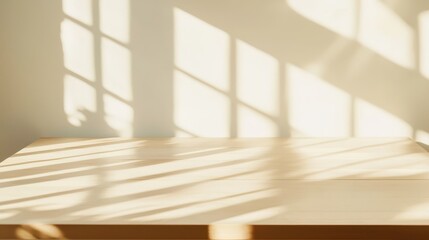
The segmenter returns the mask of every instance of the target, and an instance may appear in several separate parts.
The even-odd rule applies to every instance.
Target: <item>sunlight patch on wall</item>
[[[108,94],[103,95],[104,106],[105,120],[107,124],[117,132],[119,137],[133,137],[133,127],[134,111],[132,107],[127,104]]]
[[[238,40],[237,43],[237,60],[236,64],[237,68],[237,95],[239,100],[263,112],[265,112],[271,115],[278,115],[278,92],[279,70],[278,72],[279,65],[278,61],[270,55],[242,41]]]
[[[415,133],[415,135],[414,139],[419,142],[423,143],[427,145],[429,145],[429,133],[425,131],[421,130],[417,130]]]
[[[99,2],[100,16],[100,30],[105,34],[110,37],[123,43],[128,43],[129,41],[130,29],[129,25],[130,17],[130,6],[129,0],[103,0]]]
[[[104,88],[112,93],[125,100],[130,101],[132,100],[131,77],[131,56],[130,51],[126,48],[106,38],[102,38],[101,45],[102,53],[101,51],[102,59],[102,83]]]
[[[420,66],[419,64],[420,73],[429,80],[429,11],[425,11],[425,12],[420,13],[418,17],[419,31],[419,37],[420,35],[419,44],[419,51],[420,49],[419,55],[420,59],[419,60]]]
[[[83,23],[87,25],[92,25],[93,22],[92,17],[92,7],[93,1],[91,0],[62,0],[62,4],[63,12],[70,17]]]
[[[296,137],[345,137],[350,135],[350,110],[351,97],[345,92],[329,84],[324,80],[293,65],[288,64],[286,72],[287,73],[288,87],[290,123],[292,129],[291,136]]]
[[[64,110],[67,116],[68,122],[74,126],[81,126],[83,122],[87,121],[87,113],[94,113],[96,110],[96,93],[94,88],[87,83],[79,79],[69,75],[66,75],[64,79]]]
[[[390,113],[368,102],[358,98],[355,101],[355,114],[354,112],[355,120],[354,118],[355,126],[355,137],[397,137],[412,136],[412,129],[406,122],[402,120]]]
[[[175,62],[176,66],[211,85],[223,90],[227,90],[229,86],[229,62],[230,39],[227,33],[197,18],[182,10],[174,8],[174,34]]]
[[[270,55],[238,39],[237,44],[236,64],[237,68],[237,96],[240,102],[245,103],[238,105],[238,137],[267,137],[276,135],[277,127],[274,121],[266,116],[274,118],[278,116],[279,95],[278,97],[279,66],[278,61]]]
[[[174,116],[175,124],[179,127],[200,137],[224,137],[229,135],[229,102],[227,96],[220,92],[216,91],[198,80],[191,77],[177,70],[174,73],[174,99],[175,107]]]
[[[270,137],[277,136],[278,131],[276,123],[268,117],[254,110],[242,105],[238,106],[238,116],[237,137]]]
[[[345,39],[341,37],[336,37],[336,39],[330,42],[330,44],[325,47],[324,51],[316,56],[313,56],[311,61],[304,66],[303,67],[309,71],[320,75],[325,73],[329,70],[332,65],[331,63],[335,61],[336,59],[347,51],[351,44],[351,42],[349,39]],[[355,59],[359,60],[358,55],[353,57],[355,62]]]
[[[79,75],[88,80],[95,81],[94,60],[94,41],[92,33],[88,30],[69,20],[65,19],[61,25],[61,40],[63,49],[64,59],[64,66],[69,70],[74,73]]]
[[[410,69],[414,67],[414,30],[392,10],[387,7],[384,3],[379,0],[362,0],[361,2],[360,18],[358,36],[359,42],[370,49],[384,57],[388,60],[401,66]]]
[[[356,7],[357,5],[356,0],[287,0],[289,6],[298,13],[312,21],[317,24],[321,25],[326,28],[334,32],[349,38],[354,37],[356,29],[355,30],[356,22]]]
[[[176,126],[175,133],[175,137],[185,138],[196,137],[197,137],[196,135],[185,130],[181,129],[180,128]]]

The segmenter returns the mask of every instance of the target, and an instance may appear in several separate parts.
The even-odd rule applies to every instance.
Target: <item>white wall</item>
[[[156,0],[66,0],[60,1],[38,0],[29,1],[3,0],[0,4],[0,113],[0,160],[40,136],[81,137],[133,136],[140,137],[198,136],[209,137],[261,137],[284,136],[335,137],[412,137],[424,143],[429,143],[429,2],[424,0],[403,1],[389,0],[187,0],[180,1]]]

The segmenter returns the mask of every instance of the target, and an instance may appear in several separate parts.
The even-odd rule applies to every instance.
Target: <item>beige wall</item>
[[[140,137],[198,136],[211,137],[260,137],[283,136],[333,137],[410,137],[429,144],[429,2],[424,0],[403,1],[397,0],[206,0],[161,1],[157,0],[67,0],[59,1],[37,0],[30,1],[4,0],[0,2],[0,79],[1,83],[0,112],[0,160],[40,136],[79,137],[133,136]]]

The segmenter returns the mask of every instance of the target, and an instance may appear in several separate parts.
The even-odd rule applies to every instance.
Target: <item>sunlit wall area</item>
[[[420,73],[427,79],[429,79],[429,10],[422,12],[418,15],[418,25],[419,23],[418,29],[420,38],[419,39],[419,61],[419,65]]]
[[[101,67],[102,85],[100,86],[103,96],[101,103],[104,108],[102,111],[107,125],[117,132],[119,136],[128,137],[133,136],[133,119],[134,111],[131,105],[133,99],[131,77],[131,55],[129,50],[125,47],[105,37],[101,39]]]
[[[89,26],[93,24],[94,23],[93,18],[93,0],[88,1],[86,0],[63,0],[62,3],[62,9],[65,14],[71,18]]]
[[[130,18],[129,1],[113,1],[109,0],[99,1],[79,0],[75,1],[63,0],[64,19],[61,24],[61,41],[64,54],[64,66],[67,72],[64,78],[64,111],[70,124],[79,128],[88,123],[94,127],[101,121],[101,125],[111,129],[118,136],[133,136],[132,124],[134,111],[131,106],[132,99],[131,66],[131,54],[128,46]]]
[[[401,67],[410,69],[415,67],[415,53],[414,49],[415,45],[415,30],[391,8],[382,1],[378,0],[361,0],[360,3],[359,27],[357,37],[360,43],[367,47],[376,53],[382,56],[393,63],[397,64]]]
[[[224,93],[217,91],[194,78],[179,71],[176,71],[174,75],[174,92],[175,94],[174,101],[176,105],[175,112],[175,123],[177,127],[176,134],[181,137],[186,136],[219,137],[227,136],[229,133],[229,103],[228,98]]]
[[[278,124],[277,119],[279,115],[280,98],[279,93],[280,82],[279,75],[279,63],[276,58],[257,48],[241,40],[236,40],[236,56],[235,60],[236,72],[236,86],[237,101],[231,103],[237,105],[237,137],[268,137],[278,135]]]
[[[354,110],[355,108],[354,117],[354,128],[355,136],[360,137],[412,137],[413,131],[409,124],[401,119],[385,110],[370,103],[361,99],[356,99],[354,103]]]
[[[338,45],[332,44],[329,49],[329,58],[320,57],[318,63],[316,58],[306,69],[321,78],[324,83],[331,83],[333,87],[337,87],[350,100],[344,105],[349,110],[336,106],[342,101],[336,100],[330,104],[335,110],[334,118],[338,121],[328,133],[338,136],[341,128],[345,129],[341,123],[348,124],[346,136],[361,137],[413,137],[420,141],[427,143],[419,128],[426,124],[421,121],[426,118],[415,110],[424,106],[423,90],[427,85],[421,76],[425,76],[425,22],[425,10],[429,7],[421,1],[412,1],[412,6],[403,2],[371,0],[353,1],[327,0],[317,1],[320,5],[331,6],[329,11],[322,11],[314,5],[312,0],[296,1],[289,0],[287,5],[305,20],[311,22],[346,38],[337,38]],[[292,126],[298,122],[303,126],[306,118],[294,120],[296,114],[293,99],[291,113]],[[334,9],[341,9],[340,13],[354,12],[346,18],[338,13],[334,16]],[[311,85],[300,82],[305,92],[310,94]],[[321,130],[312,120],[307,126]],[[317,112],[317,108],[311,111],[302,111],[303,115]],[[341,121],[342,112],[348,112],[349,116]],[[289,89],[291,96],[298,95],[294,89]],[[311,102],[311,96],[301,100],[306,103]],[[315,95],[320,94],[323,90],[317,90]],[[322,107],[326,112],[329,107]],[[420,64],[420,70],[415,69]],[[336,122],[329,119],[329,123]],[[332,97],[336,94],[328,94]],[[297,82],[292,79],[292,83]]]
[[[94,36],[90,29],[82,27],[79,22],[73,21],[69,19],[65,19],[61,24],[61,40],[63,49],[64,61],[64,67],[68,70],[77,75],[89,81],[95,81],[95,76],[94,47]]]
[[[290,117],[291,135],[299,137],[344,137],[351,136],[351,98],[350,94],[330,84],[316,76],[304,70],[293,65],[287,65],[287,74]]]
[[[29,2],[6,0],[0,2],[0,47],[1,107],[0,132],[4,133],[0,141],[5,157],[39,136],[70,137],[366,137],[411,137],[429,145],[429,79],[429,2],[419,0],[401,1],[367,0],[206,0],[164,0],[64,0],[60,1],[36,0]]]
[[[66,75],[64,79],[64,110],[67,115],[67,118],[70,124],[77,127],[81,126],[83,122],[87,121],[87,117],[85,114],[85,112],[95,113],[97,109],[96,108],[96,92],[94,88],[89,84],[83,81],[78,78],[68,75]]]
[[[174,37],[175,61],[174,82],[174,112],[177,136],[233,137],[267,137],[278,136],[278,118],[279,98],[278,94],[279,78],[279,63],[276,58],[245,42],[231,36],[226,32],[178,8],[174,8]]]
[[[173,8],[174,19],[174,60],[175,68],[173,77],[174,99],[174,122],[177,127],[176,132],[178,136],[185,136],[190,134],[194,136],[217,137],[228,136],[230,129],[230,104],[228,100],[229,96],[230,80],[229,70],[230,62],[230,37],[226,32],[180,9]]]
[[[289,6],[295,11],[304,16],[316,24],[320,25],[337,34],[351,38],[356,36],[357,17],[358,11],[356,11],[360,0],[321,0],[323,1],[315,0],[287,0]]]

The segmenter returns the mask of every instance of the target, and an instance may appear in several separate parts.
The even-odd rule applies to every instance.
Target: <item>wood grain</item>
[[[373,233],[372,237],[399,237],[404,235],[394,233],[398,231],[406,235],[415,230],[421,236],[425,236],[429,225],[429,154],[416,143],[408,139],[387,138],[305,139],[211,139],[201,138],[179,139],[126,139],[122,138],[84,139],[44,138],[33,143],[0,164],[0,238],[16,236],[16,231],[37,233],[33,226],[49,226],[42,229],[58,228],[67,238],[96,238],[91,232],[100,232],[101,236],[112,235],[110,229],[122,226],[126,231],[139,232],[143,229],[156,235],[135,235],[144,238],[162,238],[167,233],[174,233],[170,238],[224,238],[223,232],[244,239],[280,238],[289,239],[345,239],[362,239],[362,231]],[[85,229],[86,235],[72,235],[76,229]],[[338,232],[340,238],[334,238],[328,232]]]

